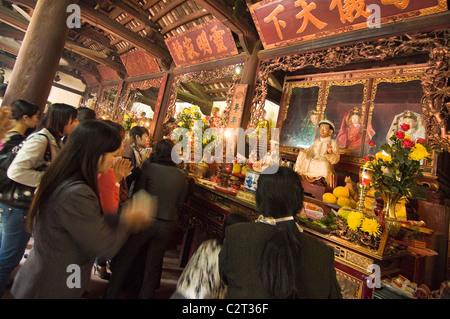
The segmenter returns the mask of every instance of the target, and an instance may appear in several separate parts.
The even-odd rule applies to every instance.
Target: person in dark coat
[[[334,253],[331,247],[303,233],[301,229],[294,220],[294,215],[302,209],[303,203],[303,190],[300,176],[291,169],[286,167],[279,167],[276,174],[263,174],[259,177],[256,195],[256,202],[258,210],[262,214],[255,223],[241,223],[227,227],[223,246],[219,255],[219,269],[221,277],[228,286],[228,299],[263,299],[268,298],[275,299],[308,298],[322,299],[329,298],[342,298],[334,267]]]
[[[181,170],[176,167],[171,157],[171,152],[174,144],[171,140],[163,139],[156,144],[149,159],[145,160],[142,166],[142,170],[135,191],[144,190],[157,198],[157,210],[153,224],[148,229],[132,235],[111,263],[112,276],[108,286],[107,293],[107,298],[118,298],[126,277],[138,255],[144,254],[145,263],[142,283],[138,297],[142,299],[151,299],[160,283],[164,254],[171,235],[176,228],[178,213],[186,195],[188,186],[187,177]],[[141,274],[132,274],[138,278]]]

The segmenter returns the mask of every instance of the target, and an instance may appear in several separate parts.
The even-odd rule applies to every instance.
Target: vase
[[[400,200],[403,195],[397,193],[386,191],[380,191],[384,202],[383,211],[381,212],[381,216],[380,225],[386,229],[389,233],[391,235],[395,237],[401,228],[401,223],[397,220],[395,211],[397,202]]]

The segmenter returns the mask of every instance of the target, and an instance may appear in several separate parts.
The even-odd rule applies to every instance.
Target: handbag
[[[8,178],[7,171],[9,167],[22,147],[24,142],[23,142],[15,147],[14,147],[12,151],[5,154],[0,155],[0,202],[6,205],[18,208],[26,209],[29,208],[35,191],[37,187],[28,186],[14,181]],[[46,150],[44,154],[44,161],[49,162],[51,161],[51,152],[49,139],[45,134],[37,133],[37,134],[45,136],[47,139],[47,143]],[[38,171],[44,171],[48,166],[44,164],[34,169]]]

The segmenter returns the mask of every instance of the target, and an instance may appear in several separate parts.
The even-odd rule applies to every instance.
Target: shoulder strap
[[[45,153],[44,154],[44,160],[47,162],[51,162],[52,157],[51,152],[50,141],[47,135],[42,133],[36,133],[39,135],[45,136],[47,140],[47,144]]]

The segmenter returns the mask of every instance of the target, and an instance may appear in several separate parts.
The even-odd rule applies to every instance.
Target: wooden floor
[[[172,294],[175,290],[177,281],[182,272],[183,269],[178,266],[179,249],[177,248],[167,250],[165,255],[162,275],[160,287],[156,292],[155,299],[169,299]],[[86,299],[103,299],[105,295],[108,281],[100,278],[92,270],[90,283],[84,297]],[[11,285],[11,284],[10,284],[4,294],[2,299],[14,299],[9,290]],[[11,276],[13,278],[15,274],[26,259],[24,257],[19,265]],[[33,239],[30,240],[25,253],[28,253],[33,244]],[[127,297],[121,296],[122,300]]]

